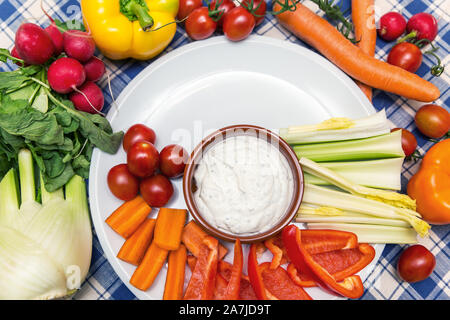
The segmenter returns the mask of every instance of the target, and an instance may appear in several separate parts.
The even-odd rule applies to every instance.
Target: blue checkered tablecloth
[[[374,269],[365,282],[366,291],[361,299],[372,300],[410,300],[414,299],[439,300],[448,300],[450,296],[450,264],[449,259],[450,225],[445,226],[433,226],[430,237],[420,241],[435,255],[437,262],[433,274],[426,280],[413,284],[400,281],[396,273],[397,260],[404,247],[400,245],[386,245],[381,257]],[[73,299],[136,299],[118,277],[104,255],[98,239],[94,236],[92,264],[87,279]],[[440,48],[437,53],[448,68],[450,44],[450,0],[376,0],[376,17],[393,10],[400,12],[407,18],[424,11],[432,14],[439,19],[439,33],[435,42]],[[0,47],[9,48],[13,47],[14,35],[20,24],[25,21],[37,22],[45,27],[49,22],[40,9],[40,0],[0,0]],[[421,154],[429,149],[433,143],[426,139],[417,129],[414,123],[414,116],[421,103],[376,90],[374,94],[373,105],[379,110],[385,108],[389,118],[395,126],[406,128],[416,134]],[[105,60],[111,76],[111,84],[113,93],[116,98],[127,84],[142,70],[153,61],[139,62],[130,60],[115,62]],[[450,105],[449,84],[449,74],[447,70],[440,78],[433,78],[429,70],[435,61],[424,55],[424,62],[417,73],[438,86],[442,94],[436,103],[448,109]],[[44,4],[52,16],[61,20],[76,19],[81,20],[79,1],[73,0],[45,0]],[[262,25],[256,27],[255,34],[282,39],[301,45],[305,45],[277,23],[275,18],[268,16]],[[164,54],[190,42],[183,28],[178,26],[177,32],[170,46],[165,50]],[[405,162],[402,179],[403,191],[409,178],[418,170],[420,162]],[[377,58],[384,60],[392,44],[378,39],[377,46]],[[104,89],[107,107],[111,103],[112,99],[107,88],[107,80],[100,83]],[[341,0],[344,10],[350,9],[350,0]],[[313,10],[318,8],[307,0],[304,3]],[[1,65],[0,69],[5,70],[12,69],[13,65]]]

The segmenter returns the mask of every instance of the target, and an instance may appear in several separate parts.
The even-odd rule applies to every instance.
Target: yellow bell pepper
[[[143,60],[151,59],[163,51],[170,43],[175,35],[176,29],[175,17],[178,11],[179,4],[179,0],[81,0],[81,6],[84,22],[86,29],[90,32],[100,51],[107,57],[114,60],[118,60],[128,58]]]

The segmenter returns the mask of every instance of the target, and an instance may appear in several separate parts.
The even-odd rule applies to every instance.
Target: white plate
[[[334,116],[357,118],[374,113],[374,108],[351,79],[326,59],[308,49],[288,42],[260,36],[252,36],[244,41],[233,43],[220,36],[188,44],[165,55],[146,68],[127,86],[118,99],[118,112],[113,107],[107,116],[115,130],[125,130],[135,123],[143,123],[153,128],[157,134],[156,147],[160,150],[166,145],[174,143],[182,145],[190,152],[209,132],[226,126],[238,124],[252,124],[275,130],[286,126],[315,123]],[[119,260],[116,256],[124,240],[107,226],[104,221],[122,203],[110,193],[106,181],[108,170],[115,165],[126,162],[126,156],[122,148],[115,156],[95,150],[92,159],[89,188],[91,213],[96,232],[108,260],[120,278],[139,299],[162,299],[166,273],[165,267],[150,289],[144,293],[128,284],[135,267]],[[168,206],[176,208],[186,208],[181,189],[181,178],[174,182],[176,192]],[[373,262],[360,273],[363,281],[370,274],[385,245],[375,245],[376,256]],[[318,288],[307,289],[314,299],[335,299]],[[233,254],[227,254],[227,260],[231,262]],[[270,260],[270,252],[262,260]],[[151,215],[156,216],[156,209]]]

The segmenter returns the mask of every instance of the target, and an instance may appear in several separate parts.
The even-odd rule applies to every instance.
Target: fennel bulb
[[[49,194],[41,182],[40,187],[42,203],[36,201],[36,195],[33,162],[31,152],[27,150],[21,150],[18,155],[19,165],[20,196],[18,190],[18,181],[15,169],[9,171],[0,183],[0,299],[48,299],[64,297],[79,287],[87,275],[90,264],[92,249],[92,234],[84,180],[78,176],[73,176],[65,186],[65,192],[61,189]]]

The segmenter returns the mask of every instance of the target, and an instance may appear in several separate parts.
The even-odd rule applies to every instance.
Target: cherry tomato
[[[229,11],[236,7],[236,5],[230,0],[218,0],[219,5],[217,9],[218,10],[223,11],[221,18],[217,21],[217,25],[218,27],[222,27],[223,25],[224,18]],[[210,3],[210,7],[209,5],[210,10],[216,10],[215,5],[216,7],[216,1],[214,0]]]
[[[255,26],[255,19],[253,15],[243,7],[239,6],[230,11],[225,17],[223,25],[223,29],[224,33],[229,40],[234,41],[240,41],[246,38],[250,35],[253,30]]]
[[[449,132],[450,128],[450,113],[445,109],[439,106],[431,104],[429,104],[421,107],[417,112],[415,116],[415,121],[416,125],[421,133],[428,137],[437,139],[442,137]]]
[[[401,42],[393,47],[390,52],[387,60],[389,64],[395,65],[408,71],[413,73],[418,70],[422,63],[422,53],[420,49],[415,45],[411,43],[407,42]]]
[[[173,144],[165,147],[160,153],[160,169],[162,173],[166,176],[170,178],[175,178],[180,177],[183,173],[187,162],[189,158],[189,155],[186,150],[182,147],[178,145]]]
[[[196,9],[202,7],[202,0],[179,0],[179,9],[177,14],[177,18],[178,20],[182,20],[189,16],[190,13]]]
[[[148,177],[154,174],[157,169],[159,165],[159,154],[157,150],[151,142],[141,140],[132,145],[128,152],[127,157],[127,163],[129,171],[136,176],[143,178]]]
[[[147,178],[142,181],[140,185],[140,191],[142,196],[149,206],[156,207],[162,207],[166,205],[171,198],[174,192],[174,189],[172,184],[168,178],[160,174]]]
[[[391,130],[391,132],[399,130],[403,131],[402,132],[402,147],[406,157],[411,156],[415,151],[418,145],[416,137],[409,130],[401,128],[396,128]]]
[[[126,201],[134,199],[137,195],[139,190],[139,182],[138,178],[133,175],[128,169],[127,164],[120,164],[111,168],[107,176],[107,181],[110,191],[119,199]]]
[[[413,245],[403,251],[400,257],[398,262],[397,269],[399,275],[403,280],[411,283],[421,281],[429,277],[435,268],[436,262],[434,255],[427,249],[421,245]]]
[[[255,26],[257,26],[263,22],[265,18],[267,7],[267,3],[263,0],[253,0],[253,9],[255,10],[253,14],[255,19]],[[252,0],[243,0],[241,5],[246,8],[251,8],[251,4]]]
[[[217,23],[210,17],[208,7],[201,7],[194,10],[188,17],[185,23],[185,28],[188,35],[194,40],[201,40],[205,39],[209,37],[213,34],[217,27]]]
[[[127,132],[125,134],[123,140],[123,147],[126,152],[128,152],[128,151],[133,144],[139,141],[144,140],[154,144],[156,139],[156,135],[153,129],[150,128],[142,124],[136,124],[129,128]]]

